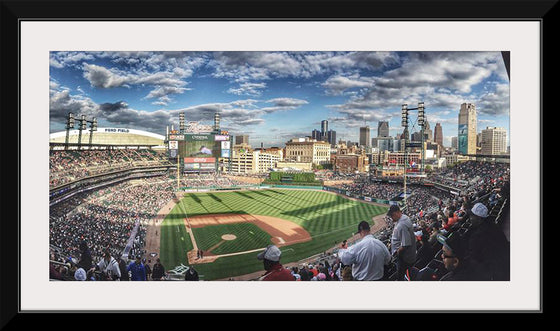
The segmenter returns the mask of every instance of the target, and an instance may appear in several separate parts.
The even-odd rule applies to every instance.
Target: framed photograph
[[[134,2],[89,3],[38,3],[30,7],[23,2],[2,2],[2,41],[9,54],[2,59],[2,109],[15,115],[4,135],[15,176],[11,189],[18,188],[18,199],[2,227],[2,260],[19,272],[2,268],[2,325],[18,322],[21,313],[102,312],[280,312],[429,312],[543,312],[542,151],[544,76],[557,63],[549,54],[557,1],[470,3],[466,1],[325,3],[223,2],[169,2],[159,6],[156,2]],[[493,262],[507,260],[507,277],[471,278],[443,281],[441,276],[456,269],[443,260],[458,257],[445,251],[452,246],[443,237],[431,281],[421,281],[394,264],[393,274],[359,273],[358,261],[342,259],[362,241],[363,219],[376,240],[386,243],[390,261],[401,261],[396,232],[380,235],[396,226],[386,214],[395,207],[407,213],[418,239],[444,212],[441,201],[457,207],[453,210],[481,216],[474,204],[484,202],[484,217],[492,214],[507,240],[508,253]],[[263,282],[272,269],[263,260],[281,263],[285,273],[299,282]],[[334,266],[348,260],[354,281],[344,281]],[[152,281],[156,259],[166,267],[159,281]],[[118,276],[150,280],[145,282],[101,281]],[[307,282],[301,282],[301,269],[317,269]],[[69,300],[63,293],[78,293],[89,300]],[[98,293],[109,293],[127,300],[109,300]],[[503,203],[504,211],[493,213],[497,203]],[[123,267],[109,271],[112,260]],[[470,203],[464,209],[458,201],[464,198]],[[92,259],[83,263],[86,250]]]

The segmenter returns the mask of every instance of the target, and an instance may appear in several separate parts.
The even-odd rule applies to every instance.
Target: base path
[[[147,253],[146,259],[151,259],[155,260],[159,256],[160,248],[161,224],[165,218],[180,200],[183,194],[178,194],[177,196],[160,209],[156,217],[149,222],[151,223],[147,226],[146,235],[146,243],[145,248]],[[153,264],[155,261],[152,261]]]

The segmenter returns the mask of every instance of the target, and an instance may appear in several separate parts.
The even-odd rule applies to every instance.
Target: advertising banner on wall
[[[458,144],[458,148],[459,152],[463,154],[467,154],[468,152],[468,139],[467,124],[460,124],[458,127],[458,140],[457,138]]]
[[[212,164],[216,162],[216,159],[212,157],[207,158],[199,157],[188,157],[184,158],[184,164],[191,163],[212,163]]]
[[[184,168],[186,170],[195,170],[200,169],[200,164],[198,163],[185,163]]]
[[[229,135],[215,135],[214,137],[215,141],[229,141]]]
[[[170,134],[169,136],[169,140],[174,140],[179,141],[179,140],[183,141],[185,137],[183,136],[185,135],[181,135],[177,134],[177,135]]]

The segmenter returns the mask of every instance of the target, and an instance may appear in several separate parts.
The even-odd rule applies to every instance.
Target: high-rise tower
[[[360,127],[360,131],[359,142],[360,145],[366,147],[370,147],[371,140],[370,139],[370,127],[368,126],[364,126],[366,127]]]
[[[477,117],[475,105],[471,103],[462,103],[458,118],[458,145],[459,153],[466,154],[475,155],[476,153],[477,122]]]
[[[379,121],[378,126],[378,133],[377,137],[389,137],[389,123],[386,121]]]
[[[442,127],[440,123],[436,123],[436,125],[434,129],[434,141],[441,146],[443,146],[443,136]]]

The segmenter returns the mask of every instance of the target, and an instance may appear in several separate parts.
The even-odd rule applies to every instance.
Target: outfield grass
[[[322,191],[306,190],[270,189],[266,190],[196,193],[188,193],[162,222],[160,256],[167,270],[182,264],[187,265],[186,252],[192,249],[193,245],[186,231],[183,220],[186,215],[191,216],[210,214],[247,214],[271,216],[291,221],[303,227],[312,237],[311,241],[282,247],[282,263],[293,262],[325,251],[344,239],[348,239],[356,230],[357,224],[363,220],[371,221],[372,217],[386,212],[387,208],[349,199]],[[254,224],[234,224],[210,226],[193,230],[199,248],[205,250],[219,243],[223,234],[235,234],[238,238],[232,241],[224,242],[213,251],[214,255],[262,248],[271,243],[271,237]],[[205,280],[226,278],[262,270],[262,262],[256,259],[256,252],[221,258],[210,264],[197,264],[195,267]]]

